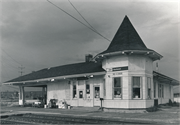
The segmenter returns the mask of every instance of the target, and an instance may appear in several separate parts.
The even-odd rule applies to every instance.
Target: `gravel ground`
[[[101,118],[114,119],[131,120],[150,121],[154,121],[158,123],[171,124],[169,123],[179,124],[180,122],[180,111],[179,107],[165,107],[159,108],[159,110],[155,112],[143,113],[117,113],[107,112],[88,110],[83,110],[79,109],[75,110],[69,109],[47,109],[41,108],[23,107],[15,106],[9,107],[5,106],[1,106],[1,115],[6,115],[28,113],[32,113],[47,114],[51,114],[58,115],[56,114],[65,115],[83,117],[90,117]],[[7,112],[2,112],[5,111]]]

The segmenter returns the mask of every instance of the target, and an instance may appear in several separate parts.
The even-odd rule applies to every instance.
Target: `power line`
[[[10,87],[15,89],[19,89],[18,88],[11,86],[7,86],[5,87]]]
[[[9,76],[7,72],[6,73],[6,69],[5,72],[7,78],[8,76],[8,80],[9,78],[8,75]],[[3,62],[2,65],[4,66]],[[1,75],[3,75],[2,72]],[[4,72],[4,71],[3,70],[3,72]]]
[[[85,19],[82,15],[76,8],[70,0],[68,0],[69,2],[76,11],[84,20],[84,22],[85,20],[87,24],[93,29],[97,32],[97,30]]]
[[[13,68],[15,69],[19,69],[13,65],[12,65],[8,63],[4,63],[5,62],[1,60],[3,66],[3,63],[7,65],[8,65]],[[2,54],[2,58],[7,59],[3,56]]]
[[[47,0],[47,2],[48,2],[62,11],[77,21],[88,28],[102,37],[108,41],[111,42],[111,41],[102,35],[98,32],[96,31],[92,28],[88,26],[73,16],[58,6],[51,2],[52,1]]]
[[[12,61],[14,61],[22,66],[22,64],[17,61],[8,54],[7,52],[2,49],[5,54],[6,52],[6,56],[7,55],[12,59],[14,60]],[[11,65],[11,68],[12,67],[18,69],[17,67]],[[32,70],[32,68],[25,67],[28,68],[26,69]],[[1,56],[4,58],[5,58],[3,55]],[[9,65],[10,67],[10,64],[8,64]],[[2,62],[2,61],[1,60],[1,62]],[[6,64],[6,63],[5,62],[5,64]],[[34,69],[33,68],[33,70],[34,70]]]
[[[6,52],[2,49],[3,52],[5,53],[13,60],[17,63],[21,65],[20,63],[13,58]]]

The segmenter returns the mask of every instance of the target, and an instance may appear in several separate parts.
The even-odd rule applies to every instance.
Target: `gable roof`
[[[101,72],[106,71],[101,67],[103,66],[99,63],[89,62],[85,62],[81,63],[71,64],[60,66],[49,68],[44,69],[34,72],[31,73],[17,78],[11,80],[4,83],[13,82],[26,81],[31,80],[35,80],[39,79],[55,77],[60,76],[73,75],[77,74],[90,73]]]
[[[115,35],[113,39],[108,48],[103,52],[99,54],[103,54],[108,53],[119,51],[128,50],[141,50],[154,51],[152,50],[147,48],[145,44],[144,44],[142,40],[135,29],[127,16],[126,15],[123,21]]]

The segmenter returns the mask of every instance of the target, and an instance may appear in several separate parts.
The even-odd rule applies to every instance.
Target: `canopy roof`
[[[180,82],[179,81],[174,79],[162,74],[155,71],[153,71],[153,75],[154,79],[156,79],[160,82],[169,84],[169,83],[174,86],[179,85],[180,85]]]
[[[8,83],[24,81],[36,80],[40,79],[51,78],[55,77],[71,75],[80,74],[91,73],[104,72],[105,75],[105,70],[103,69],[101,64],[100,63],[88,62],[83,62],[81,63],[71,64],[60,66],[49,68],[44,69],[34,72],[31,73],[17,78],[11,80],[4,83]]]

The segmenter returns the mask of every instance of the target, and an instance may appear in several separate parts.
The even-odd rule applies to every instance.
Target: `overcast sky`
[[[25,69],[23,74],[25,74],[42,69],[61,65],[82,62],[85,60],[85,54],[93,54],[93,56],[107,49],[110,42],[103,38],[57,8],[45,0],[20,0],[0,0],[1,8],[0,26],[1,46],[1,82],[7,81],[20,76],[19,68],[22,64]],[[179,74],[180,68],[180,53],[179,48],[180,50],[178,31],[180,21],[179,16],[180,16],[179,11],[180,4],[178,0],[148,0],[105,0],[70,0],[73,4],[89,23],[100,33],[111,41],[126,14],[147,47],[154,50],[162,55],[163,57],[159,62],[159,72],[175,79],[180,80]],[[88,25],[78,14],[67,0],[49,0],[87,25]]]

